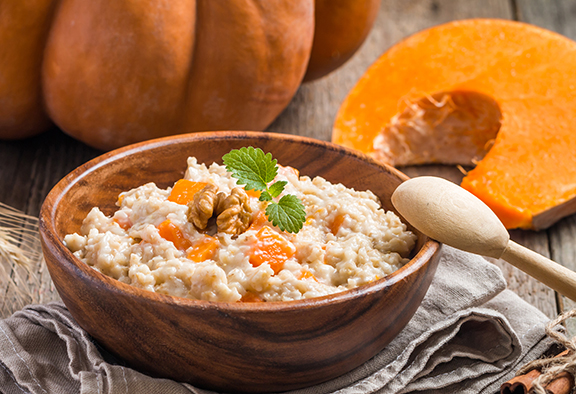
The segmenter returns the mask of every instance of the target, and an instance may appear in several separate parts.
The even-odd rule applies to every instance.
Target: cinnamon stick
[[[502,394],[528,394],[532,388],[532,384],[535,379],[541,375],[541,371],[534,369],[525,374],[517,376],[502,384],[500,392]],[[575,386],[574,378],[569,372],[563,372],[547,385],[545,387],[546,392],[550,394],[570,394]],[[564,351],[555,357],[559,357],[567,354],[567,351]]]

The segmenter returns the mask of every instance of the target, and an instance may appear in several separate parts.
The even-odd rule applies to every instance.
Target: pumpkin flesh
[[[481,159],[492,145],[501,125],[501,113],[498,104],[491,97],[471,91],[452,91],[435,93],[415,100],[405,100],[405,109],[395,115],[375,138],[373,144],[373,155],[377,159],[395,166],[436,163],[470,165]]]

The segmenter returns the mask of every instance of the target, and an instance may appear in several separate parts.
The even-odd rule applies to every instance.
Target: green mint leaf
[[[285,195],[276,203],[270,203],[266,208],[266,215],[273,225],[278,227],[280,230],[292,233],[297,233],[303,226],[306,215],[304,206],[300,200],[294,195]]]
[[[259,199],[259,201],[271,201],[273,198],[268,191],[265,190],[261,192]]]
[[[271,185],[268,190],[271,196],[275,198],[276,197],[277,197],[281,194],[285,187],[288,182],[286,181],[278,181]]]
[[[232,173],[232,177],[238,179],[238,183],[246,185],[245,190],[266,190],[269,182],[273,181],[277,174],[277,161],[272,159],[271,153],[265,154],[260,148],[244,147],[238,150],[233,150],[223,156],[223,161],[228,171]]]

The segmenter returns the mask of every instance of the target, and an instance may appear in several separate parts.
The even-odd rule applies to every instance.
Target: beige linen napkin
[[[444,246],[438,270],[423,303],[405,329],[378,355],[354,371],[326,383],[294,392],[300,394],[340,393],[344,394],[363,393],[497,393],[502,382],[511,378],[521,365],[540,356],[551,344],[545,335],[546,316],[505,288],[505,281],[499,269],[482,258]],[[44,305],[31,305],[0,322],[0,391],[7,394],[18,393],[46,394],[51,393],[155,393],[186,394],[211,392],[168,380],[152,378],[127,367],[99,348],[76,323],[61,302]]]

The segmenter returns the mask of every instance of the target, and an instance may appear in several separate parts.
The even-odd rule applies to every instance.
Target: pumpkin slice
[[[380,160],[396,165],[432,163],[477,164],[463,179],[462,186],[476,195],[492,208],[507,228],[546,228],[561,218],[576,211],[576,128],[574,120],[576,112],[576,42],[550,31],[526,24],[503,20],[475,19],[448,23],[418,33],[393,46],[373,64],[349,94],[339,111],[334,125],[332,141],[365,152]]]

